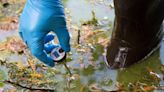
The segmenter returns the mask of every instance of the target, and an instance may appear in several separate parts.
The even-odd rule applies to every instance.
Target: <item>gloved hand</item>
[[[20,18],[20,25],[19,31],[20,35],[29,48],[32,54],[41,61],[47,65],[53,67],[54,65],[53,59],[49,57],[45,51],[44,48],[45,39],[49,38],[51,36],[45,36],[51,31],[55,32],[59,40],[60,44],[62,48],[65,52],[69,52],[70,50],[70,46],[69,42],[70,38],[66,25],[65,17],[63,7],[60,1],[61,0],[27,0],[27,2]],[[50,47],[51,48],[54,46]]]

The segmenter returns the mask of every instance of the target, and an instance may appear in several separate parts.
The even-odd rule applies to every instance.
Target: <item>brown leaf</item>
[[[43,74],[38,73],[29,74],[31,75],[31,77],[35,78],[39,78],[43,77]]]
[[[6,49],[10,50],[12,52],[19,52],[24,51],[26,47],[22,40],[18,39],[10,39],[6,44]]]
[[[17,62],[16,66],[20,69],[23,70],[25,68],[22,62]]]
[[[36,69],[36,67],[34,61],[32,59],[28,59],[28,63],[33,71],[37,70]]]
[[[153,90],[156,88],[153,86],[145,86],[144,89],[144,91],[148,91]]]
[[[0,21],[0,30],[3,31],[14,30],[18,29],[18,18],[13,17],[9,17],[7,18],[1,18]]]
[[[89,90],[92,92],[102,92],[102,88],[98,87],[97,84],[92,84],[89,86]]]
[[[106,38],[99,38],[97,43],[103,46],[107,46],[110,40],[109,38],[104,39]]]

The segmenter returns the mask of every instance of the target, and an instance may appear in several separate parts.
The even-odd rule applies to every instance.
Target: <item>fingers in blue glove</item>
[[[19,31],[19,34],[23,41],[24,41],[23,35],[21,31]]]
[[[55,36],[56,35],[51,34],[47,34],[45,38],[44,37],[44,42],[45,44],[53,40],[54,40]]]
[[[33,29],[30,29],[30,27],[27,27],[25,28],[21,26],[20,28],[22,28],[21,32],[20,30],[20,36],[21,34],[23,38],[26,43],[30,49],[31,53],[38,59],[47,65],[52,67],[54,66],[54,62],[47,54],[44,49],[44,37],[46,36],[47,32],[41,31],[43,32],[38,32],[37,29],[41,28],[39,29],[43,29],[40,27],[38,26],[33,27]],[[51,38],[52,40],[52,36],[48,36],[50,41]],[[35,28],[35,31],[30,31],[33,30],[34,30]],[[38,27],[40,28],[36,28]]]
[[[60,44],[62,48],[65,52],[69,52],[70,50],[70,42],[69,44],[70,40],[70,37],[66,24],[65,18],[63,17],[56,17],[52,18],[53,20],[52,19],[53,24],[52,22],[53,26],[52,24],[53,28],[53,32],[55,32],[59,41]]]
[[[50,45],[46,47],[43,45],[49,41],[49,40],[54,39],[52,36],[49,36],[48,39],[44,40],[44,38],[46,35],[48,33],[52,30],[56,30],[55,32],[57,35],[58,36],[61,47],[66,51],[68,51],[70,50],[69,39],[70,39],[66,26],[66,24],[64,16],[64,10],[60,2],[62,1],[58,0],[54,0],[52,3],[51,0],[47,1],[37,0],[28,0],[26,4],[20,19],[20,35],[22,38],[26,43],[30,49],[33,55],[39,59],[41,61],[50,66],[54,66],[54,63],[53,60],[46,54],[51,52],[50,51],[56,46]],[[53,18],[55,17],[61,17],[59,18]],[[51,6],[53,7],[50,7]]]
[[[54,39],[55,39],[55,35],[54,35],[50,33],[51,34],[46,35],[46,37],[44,39],[44,50],[45,50],[47,54],[51,53],[51,51],[55,48],[60,46],[58,45],[53,43]]]
[[[29,45],[31,52],[33,55],[44,63],[48,65],[49,66],[53,67],[54,66],[54,62],[44,51],[44,39],[40,38],[37,38],[33,39],[30,43],[29,41],[30,44]]]
[[[55,48],[60,46],[52,44],[46,44],[48,45],[44,45],[44,50],[45,50],[47,54],[51,53],[51,51]]]
[[[59,41],[62,48],[65,52],[69,52],[70,50],[70,42],[69,44],[70,40],[70,36],[68,32],[67,28],[58,28],[60,29],[56,29],[55,32],[57,36]]]
[[[28,47],[27,41],[25,40],[23,36],[23,32],[19,31],[19,34],[20,36],[27,46]]]

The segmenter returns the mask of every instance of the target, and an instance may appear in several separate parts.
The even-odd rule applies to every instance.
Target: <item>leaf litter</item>
[[[16,37],[17,38],[13,37],[12,38],[8,38],[5,42],[1,42],[0,47],[0,52],[6,51],[6,50],[13,53],[19,53],[23,52],[23,54],[26,54],[28,58],[27,63],[28,61],[28,65],[26,67],[20,60],[16,63],[11,63],[3,61],[5,60],[0,60],[0,63],[3,63],[9,71],[8,72],[9,80],[6,81],[11,82],[12,82],[18,86],[22,85],[28,88],[41,88],[45,89],[47,88],[56,90],[55,89],[54,87],[59,84],[61,80],[57,80],[57,79],[55,75],[69,76],[66,74],[61,73],[59,69],[53,69],[45,67],[43,64],[38,63],[38,61],[30,57],[33,57],[28,53],[27,48],[20,38]],[[68,28],[70,29],[70,33],[73,33],[77,35],[77,31],[78,32],[80,33],[79,40],[79,44],[77,41],[78,37],[77,36],[72,39],[75,43],[71,42],[71,44],[76,51],[75,52],[80,54],[81,55],[79,61],[80,69],[87,69],[90,65],[95,67],[97,67],[97,65],[94,61],[94,59],[93,54],[87,54],[90,58],[88,61],[91,63],[87,63],[88,64],[87,66],[85,61],[83,57],[86,53],[91,53],[95,51],[96,45],[100,45],[105,48],[110,41],[109,42],[109,37],[103,36],[107,34],[109,30],[107,30],[107,31],[97,27],[98,25],[99,27],[99,23],[95,15],[93,10],[92,12],[93,18],[90,20],[86,21],[79,26],[75,25],[71,23],[72,21],[71,16],[68,14],[70,13],[69,9],[66,9],[67,16],[67,20]],[[18,28],[18,16],[14,17],[0,18],[0,31],[6,31],[17,30]],[[130,90],[137,92],[150,91],[156,89],[157,89],[157,87],[152,85],[148,85],[140,82],[135,82],[137,83],[129,83],[128,90]],[[95,83],[88,85],[87,88],[92,92],[104,92],[104,89]],[[153,71],[148,70],[149,73],[153,80],[158,81],[162,77],[157,73]],[[71,77],[70,76],[71,80],[76,81],[81,79],[81,77],[79,73],[74,73]],[[124,88],[124,84],[118,83],[117,87],[117,91],[124,92],[128,91]],[[9,4],[15,4],[19,1],[16,0],[9,0]],[[18,11],[14,13],[16,14],[22,12],[22,7],[18,9],[17,8]],[[18,2],[23,4],[26,0],[23,0]],[[82,86],[80,90],[84,90],[86,86]],[[108,6],[112,8],[113,8],[113,4],[109,4]],[[104,0],[98,0],[101,5],[103,1]],[[75,54],[73,53],[68,56],[68,58],[71,58],[72,54]],[[104,21],[105,20],[109,19],[106,17],[104,17]],[[12,89],[17,90],[17,87]],[[71,91],[74,88],[72,87]],[[71,66],[72,70],[73,72],[73,69]],[[93,1],[95,0],[90,0]],[[74,59],[69,59],[72,60]]]

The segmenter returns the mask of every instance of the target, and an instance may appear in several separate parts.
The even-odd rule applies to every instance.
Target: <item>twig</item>
[[[46,92],[54,92],[55,90],[55,89],[41,88],[35,88],[24,86],[18,83],[14,82],[10,80],[6,80],[2,82],[7,83],[17,86],[18,86],[22,88],[27,89],[34,91],[38,90]]]
[[[65,67],[69,74],[69,76],[67,84],[68,88],[68,92],[71,92],[71,87],[70,83],[71,85],[71,80],[72,74],[70,70],[66,64],[66,58],[64,62],[65,63],[63,63]]]
[[[78,30],[77,40],[77,44],[80,44],[80,36],[81,38],[80,30]]]
[[[64,62],[65,63],[63,63],[65,67],[70,75],[71,78],[72,74],[70,70],[66,64],[66,58]]]

